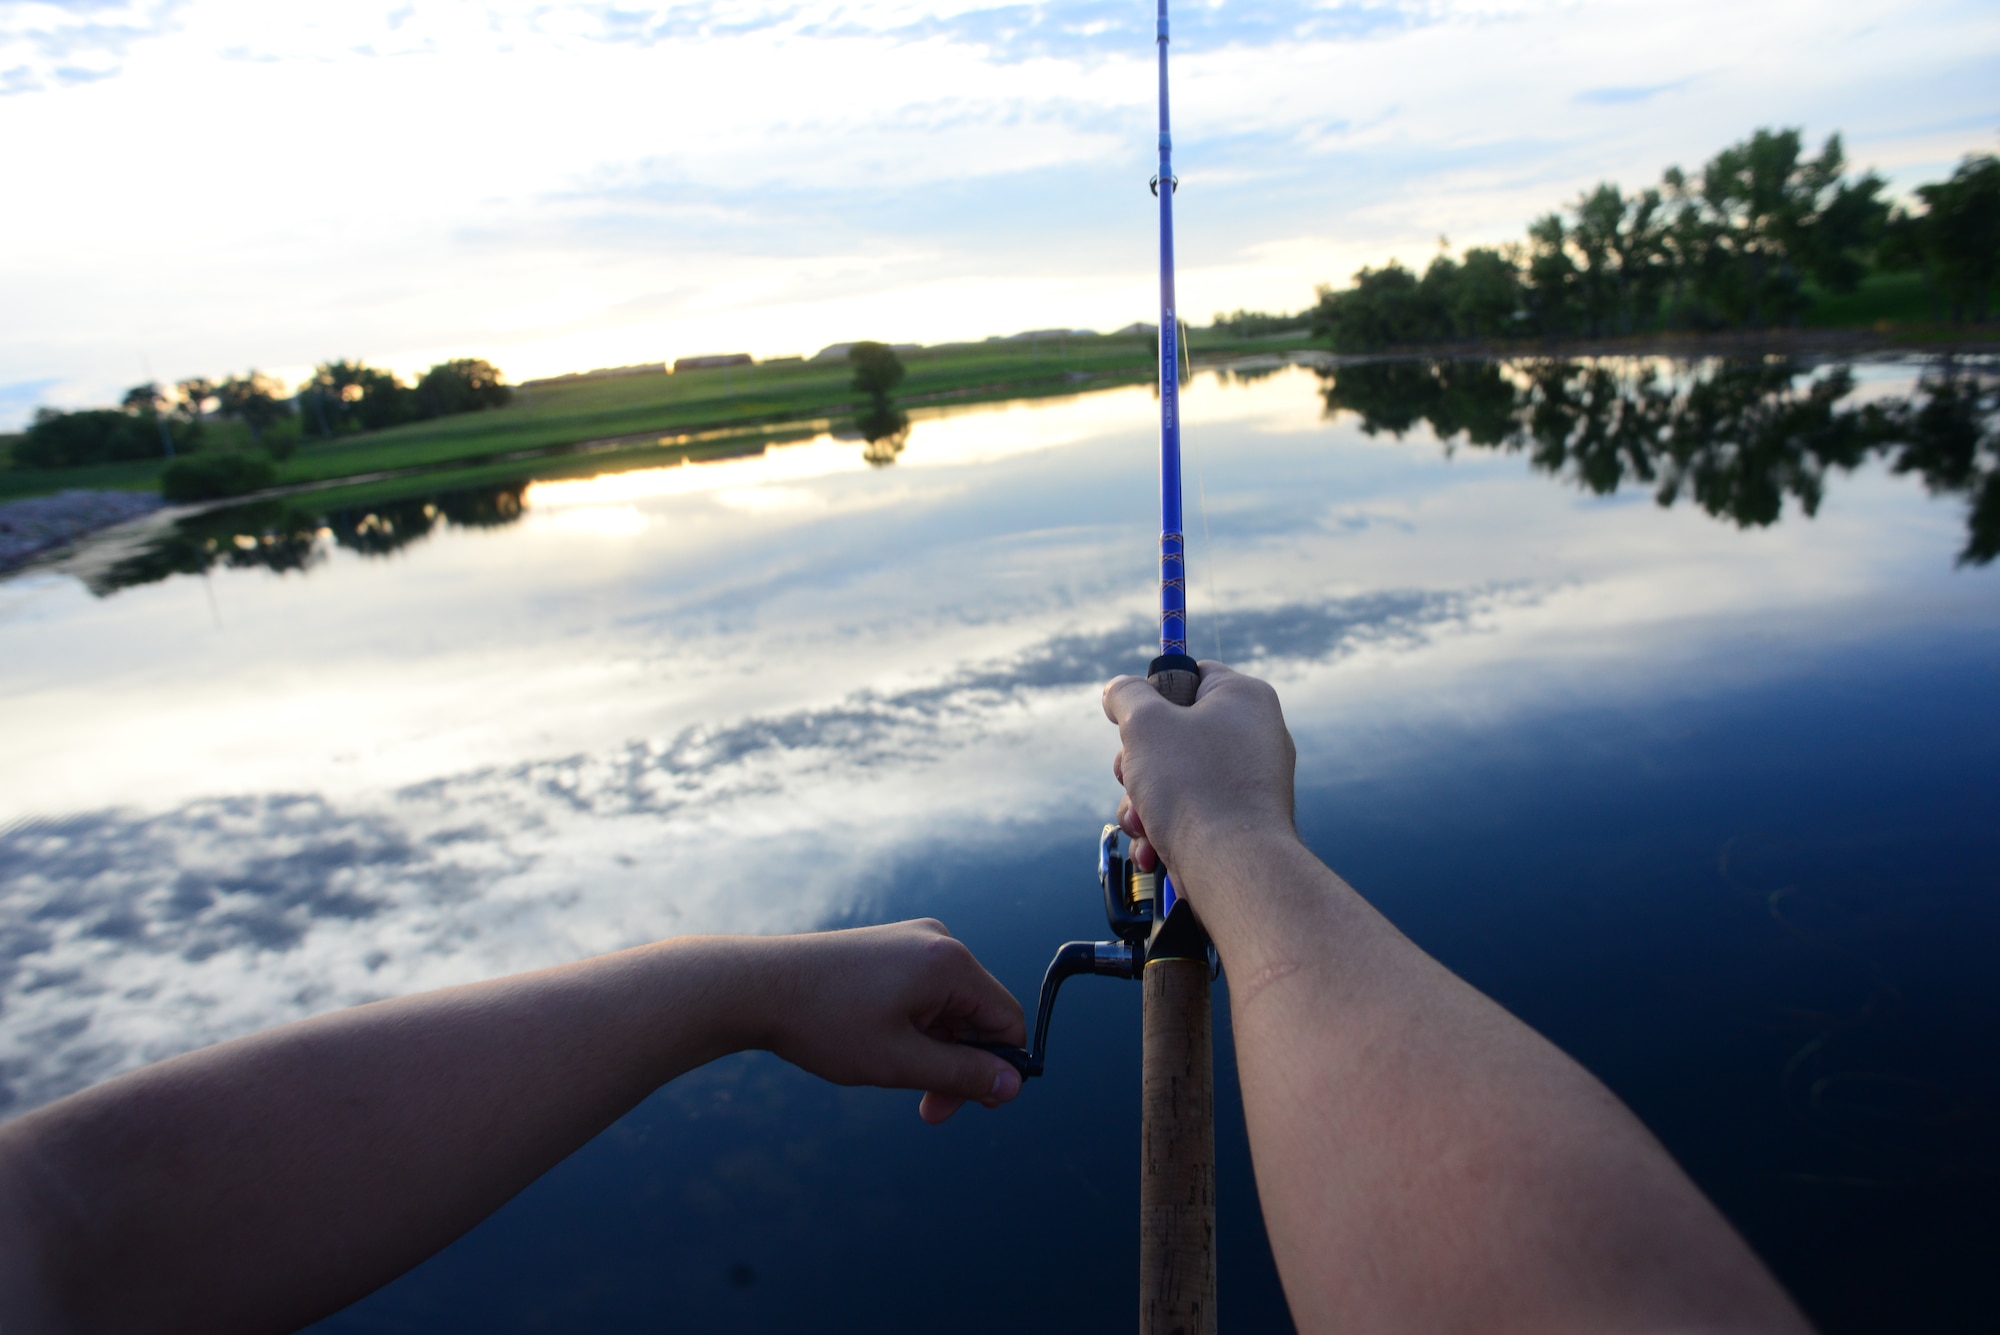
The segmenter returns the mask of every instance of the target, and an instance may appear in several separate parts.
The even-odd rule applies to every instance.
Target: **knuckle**
[[[971,956],[969,949],[961,942],[947,935],[939,935],[925,943],[926,958],[934,964],[953,969],[961,967]]]

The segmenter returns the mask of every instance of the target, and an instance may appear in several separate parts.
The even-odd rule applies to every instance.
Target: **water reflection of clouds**
[[[648,519],[634,505],[587,505],[563,509],[549,516],[546,522],[562,530],[616,537],[628,537],[643,531],[648,525]]]
[[[1103,754],[1111,739],[1094,706],[1098,684],[1131,664],[1148,628],[1138,621],[1095,632],[1056,635],[1021,654],[892,691],[862,691],[830,705],[691,728],[672,738],[457,774],[406,787],[385,801],[338,804],[320,796],[285,794],[197,800],[155,815],[109,810],[20,823],[0,834],[0,1107],[16,1112],[145,1060],[307,1013],[691,930],[801,930],[852,912],[887,860],[934,839],[990,836],[993,811],[1021,819],[1104,806]],[[1409,592],[1268,609],[1239,619],[1236,632],[1253,661],[1327,664],[1369,648],[1410,649],[1464,624],[1484,599]]]

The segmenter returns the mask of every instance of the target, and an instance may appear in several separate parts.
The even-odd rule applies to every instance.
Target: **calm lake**
[[[307,498],[200,519],[0,582],[0,1115],[15,1114],[142,1062],[306,1014],[697,931],[774,932],[937,915],[1026,1001],[1058,942],[1103,937],[1093,845],[1117,798],[1098,686],[1152,654],[1155,403],[1145,388],[941,414],[919,412],[900,455],[825,438],[752,457],[319,514]],[[1372,363],[1325,376],[1298,365],[1200,373],[1186,391],[1192,647],[1272,679],[1300,744],[1300,826],[1315,849],[1419,942],[1577,1057],[1635,1108],[1827,1330],[1993,1331],[2000,1312],[2000,564],[1988,566],[2000,481],[1947,430],[1901,453],[1863,440],[1871,414],[1950,412],[1916,362],[1831,367]],[[724,1061],[671,1085],[428,1265],[317,1327],[318,1331],[1123,1330],[1135,1318],[1139,988],[1087,978],[1064,989],[1044,1078],[1011,1107],[924,1127],[913,1094],[829,1088],[761,1054]],[[1262,1230],[1228,1043],[1226,974],[1218,1026],[1221,1321],[1235,1331],[1289,1328]],[[1647,425],[1672,420],[1680,453],[1647,447]]]

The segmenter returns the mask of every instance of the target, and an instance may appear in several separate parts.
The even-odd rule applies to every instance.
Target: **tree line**
[[[1600,337],[1666,330],[1760,329],[1799,325],[1819,293],[1852,293],[1872,271],[1915,271],[1922,275],[1935,318],[1984,321],[1991,317],[2000,271],[2000,157],[1969,155],[1948,180],[1918,187],[1914,207],[1893,206],[1882,197],[1886,183],[1872,172],[1850,176],[1838,133],[1829,137],[1816,156],[1806,154],[1800,130],[1762,131],[1723,150],[1694,174],[1670,167],[1659,184],[1630,195],[1608,182],[1532,222],[1522,242],[1466,249],[1458,259],[1443,249],[1420,275],[1396,262],[1359,271],[1345,291],[1321,286],[1317,303],[1299,318],[1340,352],[1373,352],[1400,345],[1531,337]],[[1243,327],[1263,318],[1240,312],[1217,321]]]
[[[40,407],[12,452],[17,468],[62,468],[196,454],[211,439],[210,424],[216,421],[240,423],[253,449],[282,461],[308,433],[325,439],[507,404],[513,395],[498,369],[483,360],[466,358],[437,363],[410,385],[390,372],[345,359],[323,363],[291,394],[278,379],[255,370],[216,381],[201,376],[182,380],[168,390],[151,381],[127,390],[118,407],[68,411]]]

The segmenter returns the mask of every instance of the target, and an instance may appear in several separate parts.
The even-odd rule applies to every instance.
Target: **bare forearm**
[[[1279,1266],[1301,1330],[1804,1330],[1803,1322],[1745,1247],[1631,1114],[1574,1062],[1416,948],[1296,841],[1265,830],[1190,842],[1178,873],[1199,905],[1231,974],[1233,1024],[1259,1186]]]
[[[684,938],[530,974],[353,1009],[190,1054],[107,1083],[0,1127],[0,1331],[20,1335],[51,1331],[290,1331],[359,1297],[432,1254],[673,1076],[733,1050],[762,1047],[833,1082],[924,1090],[923,1118],[940,1122],[969,1100],[995,1107],[1019,1093],[1020,1077],[998,1057],[955,1040],[1018,1045],[1025,1037],[1020,1005],[939,922],[919,921],[796,936]]]
[[[218,1046],[139,1071],[0,1128],[0,1171],[15,1189],[0,1228],[45,1259],[33,1277],[58,1328],[140,1330],[194,1324],[211,1331],[289,1329],[360,1296],[443,1246],[672,1077],[737,1047],[756,1045],[752,952],[771,944],[696,937],[548,970],[354,1009]]]

